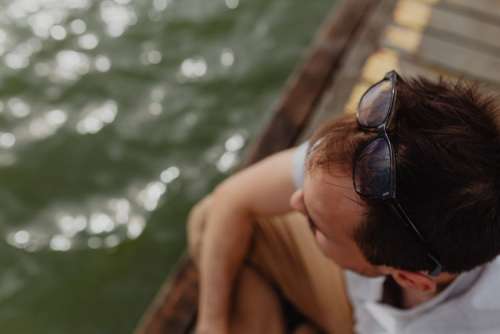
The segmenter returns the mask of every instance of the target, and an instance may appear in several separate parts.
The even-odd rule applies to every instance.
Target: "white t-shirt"
[[[361,334],[393,333],[398,334],[459,334],[482,333],[500,334],[500,256],[491,262],[460,275],[444,290],[433,298],[413,308],[405,310],[381,303],[383,288],[385,277],[368,278],[347,270],[345,272],[348,294],[354,309],[355,332]],[[307,141],[298,147],[293,159],[293,176],[296,187],[302,188],[304,180],[304,168],[308,145]]]

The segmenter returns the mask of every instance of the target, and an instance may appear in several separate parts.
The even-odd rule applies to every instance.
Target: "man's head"
[[[420,79],[399,82],[393,130],[388,134],[396,152],[397,196],[406,211],[442,262],[444,271],[455,273],[466,271],[491,260],[500,253],[500,221],[498,212],[500,204],[500,139],[498,123],[499,116],[492,99],[480,95],[476,87],[464,84],[435,83]],[[357,195],[352,187],[352,169],[354,153],[376,135],[360,130],[354,116],[348,116],[328,124],[316,132],[310,143],[320,140],[310,153],[303,192],[296,193],[292,201],[297,208],[302,200],[303,208],[312,217],[320,231],[316,233],[318,241],[324,252],[345,267],[367,274],[388,273],[393,269],[410,272],[427,272],[433,269],[426,255],[426,250],[407,226],[384,202],[368,200]]]

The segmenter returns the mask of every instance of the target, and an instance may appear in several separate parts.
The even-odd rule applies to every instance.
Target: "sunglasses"
[[[406,224],[414,233],[426,251],[427,257],[432,264],[433,270],[428,274],[435,277],[442,272],[442,265],[431,249],[428,243],[404,210],[397,198],[396,185],[396,166],[395,153],[387,132],[390,123],[393,117],[397,95],[396,86],[399,76],[395,71],[389,71],[382,80],[374,84],[364,93],[359,102],[357,112],[357,119],[359,127],[363,130],[377,133],[378,135],[358,150],[353,162],[353,177],[354,189],[359,195],[369,199],[384,201]]]

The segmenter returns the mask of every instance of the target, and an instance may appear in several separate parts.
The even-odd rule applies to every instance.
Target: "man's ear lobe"
[[[414,272],[396,269],[393,269],[390,274],[393,278],[402,288],[416,290],[427,293],[432,293],[436,292],[437,288],[437,283],[431,278],[425,274],[420,272]]]

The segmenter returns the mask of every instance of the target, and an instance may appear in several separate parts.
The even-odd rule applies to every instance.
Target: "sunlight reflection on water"
[[[0,243],[0,324],[4,333],[129,333],[159,284],[181,252],[184,240],[184,222],[189,206],[236,167],[247,144],[255,133],[313,29],[303,29],[303,16],[297,8],[311,10],[317,4],[286,0],[267,1],[215,0],[5,0],[0,8],[0,197],[0,229],[4,243]],[[125,321],[104,316],[111,309]],[[290,35],[291,23],[297,31]]]
[[[14,72],[29,69],[46,84],[43,90],[48,101],[23,93],[6,97],[0,104],[0,113],[10,116],[6,119],[8,129],[0,132],[0,166],[11,166],[18,163],[17,152],[52,138],[57,138],[60,132],[70,130],[82,136],[97,136],[106,128],[114,129],[125,138],[155,124],[157,118],[176,116],[175,125],[169,128],[168,139],[180,143],[188,139],[204,119],[202,109],[213,103],[210,99],[197,101],[201,107],[193,105],[189,108],[190,99],[172,98],[181,85],[194,84],[210,75],[212,80],[235,65],[237,51],[233,47],[222,46],[212,55],[191,52],[176,64],[169,61],[174,85],[163,82],[134,97],[141,105],[123,109],[121,102],[111,96],[83,100],[71,105],[71,101],[57,102],[69,89],[84,82],[88,76],[98,73],[108,73],[125,68],[123,60],[134,59],[135,64],[155,67],[166,62],[164,57],[170,57],[160,40],[147,40],[140,43],[138,49],[116,60],[111,57],[113,50],[105,46],[111,39],[120,40],[121,36],[138,23],[144,9],[139,3],[128,0],[106,0],[99,2],[87,0],[21,0],[10,2],[0,14],[0,56],[7,69]],[[66,251],[85,248],[115,247],[125,240],[138,238],[145,228],[148,217],[157,209],[161,199],[169,193],[169,184],[182,176],[181,166],[171,166],[162,170],[158,177],[145,181],[131,180],[128,185],[116,190],[118,197],[97,192],[85,194],[84,199],[56,201],[37,211],[32,218],[10,229],[5,238],[9,245],[32,252],[42,250]],[[215,143],[208,151],[206,162],[220,173],[227,173],[236,166],[246,142],[247,134],[233,132]],[[150,20],[152,13],[164,13],[172,4],[172,0],[152,0],[148,12]],[[224,7],[233,10],[240,6],[239,0],[223,0]],[[110,158],[119,157],[114,149],[110,149]],[[32,36],[26,37],[25,29],[30,29]],[[178,110],[185,110],[181,115]]]
[[[182,171],[176,166],[170,166],[160,172],[158,180],[140,184],[131,184],[127,190],[127,197],[115,198],[91,197],[83,202],[66,205],[65,209],[59,204],[50,207],[31,222],[18,229],[12,229],[7,235],[7,242],[12,246],[32,252],[43,250],[47,248],[57,251],[66,251],[88,247],[95,249],[103,247],[116,247],[121,242],[128,239],[135,239],[140,236],[146,226],[145,217],[157,207],[169,184],[180,177]]]

